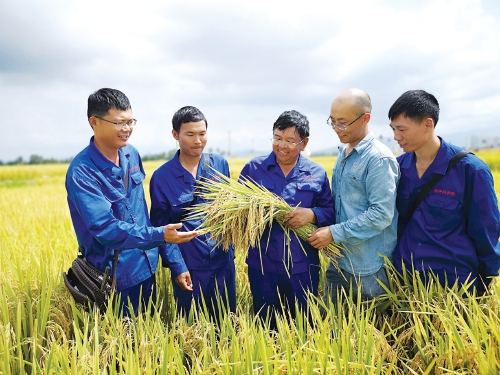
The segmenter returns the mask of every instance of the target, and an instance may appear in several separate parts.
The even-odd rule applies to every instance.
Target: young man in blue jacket
[[[347,89],[338,94],[332,103],[329,117],[327,121],[345,146],[339,150],[332,178],[332,188],[335,204],[336,223],[324,228],[320,228],[310,235],[309,241],[315,248],[321,248],[330,242],[341,243],[348,249],[339,260],[339,270],[330,263],[326,272],[326,281],[325,296],[330,296],[333,302],[337,304],[337,296],[342,289],[348,295],[351,287],[355,298],[359,293],[362,300],[370,300],[386,292],[380,283],[388,285],[388,280],[384,265],[384,255],[391,261],[397,237],[396,224],[393,219],[397,213],[395,209],[396,191],[399,178],[399,168],[394,154],[370,132],[368,126],[371,116],[371,100],[367,93],[359,89]]]
[[[469,281],[479,294],[483,294],[487,289],[492,277],[497,276],[500,266],[500,217],[492,174],[486,164],[474,155],[468,154],[459,161],[453,168],[446,172],[450,159],[461,149],[446,142],[434,132],[439,118],[439,103],[433,95],[421,90],[410,90],[401,95],[391,107],[388,114],[395,139],[404,152],[398,159],[402,175],[397,194],[397,208],[400,214],[398,228],[398,241],[394,256],[395,267],[401,272],[403,264],[409,272],[417,270],[426,278],[426,273],[431,272],[437,276],[441,284],[451,286],[456,283],[460,286]],[[429,180],[434,174],[444,176],[424,198],[410,217],[406,215],[416,197]]]
[[[196,236],[197,232],[177,232],[181,224],[153,227],[150,222],[142,184],[145,174],[139,154],[128,142],[136,124],[128,98],[121,92],[115,89],[103,88],[89,96],[87,114],[89,123],[94,133],[88,146],[75,157],[69,166],[66,177],[67,200],[80,251],[90,264],[102,271],[109,266],[114,274],[114,250],[119,251],[116,273],[117,290],[121,297],[121,309],[126,317],[131,314],[128,307],[128,301],[133,306],[134,315],[138,313],[139,305],[145,306],[155,299],[155,273],[158,262],[158,246],[166,242],[179,243],[188,241]]]
[[[155,171],[150,182],[151,205],[151,219],[154,225],[164,225],[181,221],[188,213],[185,209],[202,201],[195,193],[197,180],[214,178],[212,168],[229,177],[229,167],[227,161],[220,155],[203,153],[207,140],[207,121],[202,112],[195,107],[187,106],[178,110],[174,115],[172,121],[173,128],[172,134],[179,144],[179,149],[175,156]],[[236,312],[236,294],[234,252],[232,248],[226,253],[221,246],[215,247],[216,242],[208,234],[199,236],[188,243],[180,245],[167,245],[159,248],[171,272],[174,296],[177,304],[177,311],[188,316],[193,299],[197,306],[203,306],[203,300],[208,310],[209,316],[217,320],[221,310],[220,301],[226,311]],[[183,222],[186,230],[195,230],[202,222],[198,220],[188,220]]]
[[[282,113],[273,125],[272,144],[273,151],[268,155],[255,158],[245,165],[240,175],[240,179],[247,178],[256,182],[282,198],[296,210],[286,216],[288,228],[295,229],[309,223],[322,226],[332,223],[334,219],[333,203],[330,186],[326,172],[322,167],[301,155],[309,140],[309,122],[305,116],[294,110]],[[253,247],[248,250],[247,264],[249,281],[253,299],[254,312],[264,319],[269,318],[271,328],[276,328],[275,313],[284,313],[282,306],[294,319],[296,301],[301,311],[307,307],[307,293],[317,296],[320,266],[318,251],[305,241],[292,234],[289,239],[276,221],[271,228],[267,227],[260,241],[260,247]]]

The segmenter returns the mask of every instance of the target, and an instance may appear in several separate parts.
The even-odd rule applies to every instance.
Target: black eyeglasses
[[[129,126],[129,128],[133,128],[136,125],[137,121],[136,119],[133,119],[127,122],[117,123],[119,122],[113,122],[100,117],[94,115],[94,117],[107,122],[110,123],[114,124],[117,129],[121,130],[125,128],[125,126]]]
[[[367,112],[363,113],[354,120],[353,121],[346,125],[342,124],[337,124],[333,122],[331,116],[327,119],[327,124],[333,128],[334,130],[336,126],[339,130],[344,130],[358,120],[364,115],[367,114],[365,113]]]

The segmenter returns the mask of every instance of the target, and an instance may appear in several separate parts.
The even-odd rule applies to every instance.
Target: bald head
[[[328,123],[334,130],[337,134],[341,142],[349,145],[349,147],[354,147],[369,133],[368,124],[370,120],[372,107],[370,98],[367,93],[360,89],[352,88],[343,91],[336,96],[331,106],[330,113],[330,117]]]
[[[360,89],[355,88],[351,88],[343,91],[336,96],[331,106],[338,105],[349,106],[354,112],[361,113],[371,113],[372,108],[370,96],[364,91]]]

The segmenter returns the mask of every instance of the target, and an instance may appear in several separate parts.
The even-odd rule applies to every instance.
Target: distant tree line
[[[0,165],[27,165],[50,164],[68,164],[72,161],[73,157],[62,159],[48,158],[48,159],[36,154],[32,154],[28,160],[24,160],[22,156],[20,156],[14,160],[5,162],[0,159]],[[141,156],[143,161],[160,160],[170,160],[175,154],[177,150],[169,150],[171,151],[156,154],[152,154]]]
[[[177,150],[174,149],[170,150],[171,151],[155,154],[141,155],[141,157],[142,161],[146,161],[163,160],[169,160],[173,158]]]
[[[50,158],[46,159],[40,155],[32,154],[28,160],[24,160],[22,156],[20,156],[14,160],[10,161],[4,162],[0,159],[0,165],[27,165],[46,164],[50,164],[67,163],[71,162],[72,158],[60,159]]]

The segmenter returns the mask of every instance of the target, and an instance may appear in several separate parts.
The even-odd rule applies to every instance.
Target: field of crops
[[[74,303],[62,284],[61,273],[67,269],[76,254],[76,242],[67,207],[64,180],[67,165],[45,165],[40,166],[1,166],[0,174],[0,374],[189,374],[496,374],[500,372],[500,284],[495,280],[489,295],[478,298],[466,295],[460,290],[443,289],[435,284],[424,287],[416,277],[401,284],[393,274],[390,293],[370,303],[353,305],[352,296],[346,296],[340,306],[332,306],[328,301],[312,300],[308,317],[299,314],[297,320],[279,319],[277,331],[270,331],[254,321],[250,294],[242,251],[237,255],[237,284],[238,306],[237,314],[225,317],[216,328],[203,314],[190,316],[188,320],[175,318],[168,270],[158,270],[158,299],[161,303],[153,316],[142,314],[130,321],[117,319],[111,310],[103,315],[85,312]],[[496,181],[500,181],[500,152],[486,151],[476,153],[491,166]],[[230,160],[231,175],[236,178],[246,160]],[[334,157],[314,158],[331,173]],[[145,166],[148,178],[162,162],[147,162]],[[495,186],[498,193],[500,182]]]

